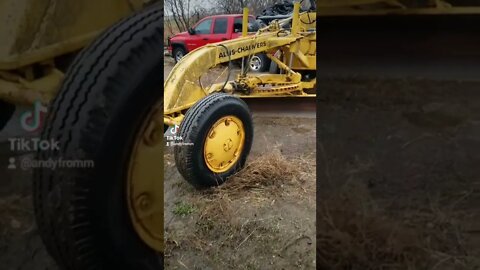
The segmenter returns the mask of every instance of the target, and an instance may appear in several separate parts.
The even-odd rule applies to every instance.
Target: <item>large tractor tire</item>
[[[224,93],[216,93],[205,97],[188,110],[180,126],[180,133],[183,143],[175,145],[174,151],[176,166],[182,176],[193,185],[200,188],[220,185],[226,181],[228,177],[234,174],[244,167],[246,160],[251,148],[253,139],[253,130],[252,117],[247,105],[243,100]]]
[[[60,150],[39,151],[37,158],[43,160],[50,159],[60,161],[55,170],[40,168],[34,170],[34,205],[37,224],[44,244],[61,269],[76,270],[111,269],[154,270],[163,269],[163,87],[163,7],[154,5],[112,26],[78,56],[70,68],[58,95],[52,103],[42,135],[42,139],[53,139],[59,142]]]

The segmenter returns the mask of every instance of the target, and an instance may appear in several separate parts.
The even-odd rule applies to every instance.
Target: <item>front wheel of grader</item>
[[[40,151],[36,154],[39,160],[52,160],[58,164],[55,169],[38,167],[34,169],[33,187],[36,222],[47,250],[57,263],[60,269],[77,270],[112,269],[163,270],[164,233],[163,226],[163,137],[162,128],[163,94],[161,90],[163,66],[162,42],[163,38],[163,5],[155,4],[142,11],[122,20],[108,29],[80,54],[69,69],[57,97],[51,105],[42,135],[42,139],[51,139],[58,142],[59,148]]]
[[[182,144],[175,145],[174,150],[175,160],[177,168],[184,179],[196,187],[203,187],[216,186],[225,182],[228,177],[236,173],[244,166],[252,145],[253,137],[253,128],[252,117],[247,105],[243,100],[228,94],[216,93],[205,97],[188,110],[180,126],[180,136],[183,140]]]

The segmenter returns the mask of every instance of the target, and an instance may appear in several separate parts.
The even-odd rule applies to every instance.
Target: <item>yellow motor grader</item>
[[[248,10],[244,12],[242,37],[228,41],[206,45],[189,53],[177,63],[165,81],[164,88],[164,112],[163,121],[166,126],[179,126],[179,131],[173,139],[176,166],[183,177],[194,186],[212,186],[221,184],[230,176],[243,167],[251,147],[253,138],[253,128],[251,115],[247,106],[241,98],[282,97],[310,97],[315,95],[316,79],[316,16],[314,3],[310,4],[311,10],[300,12],[300,2],[295,2],[292,14],[281,20],[274,20],[268,25],[252,35],[247,35]],[[236,79],[229,81],[215,83],[211,85],[202,85],[202,76],[218,65],[240,59],[247,59],[259,53],[265,53],[278,68],[278,72],[271,74],[246,73],[248,69],[244,64]]]

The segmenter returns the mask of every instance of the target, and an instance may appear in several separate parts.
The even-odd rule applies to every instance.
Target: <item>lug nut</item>
[[[138,196],[136,201],[137,203],[137,204],[141,210],[146,210],[150,207],[151,203],[150,196],[148,194],[144,193],[142,193],[142,194]]]

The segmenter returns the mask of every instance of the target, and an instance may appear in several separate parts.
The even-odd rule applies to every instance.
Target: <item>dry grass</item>
[[[12,195],[4,198],[0,198],[0,215],[2,218],[0,221],[0,227],[5,229],[1,232],[5,234],[10,233],[10,230],[14,230],[31,229],[32,224],[33,212],[29,204],[31,200],[31,196],[24,197],[17,195]]]
[[[454,223],[455,218],[446,218],[446,216],[454,214],[441,211],[439,205],[431,205],[430,209],[415,209],[409,214],[414,216],[415,224],[408,224],[404,218],[388,216],[383,208],[378,206],[371,197],[366,186],[360,182],[349,181],[342,187],[332,192],[321,200],[318,216],[317,233],[317,250],[319,257],[317,265],[322,269],[479,269],[478,260],[468,254],[466,250],[461,247],[461,240],[458,233],[458,226]]]
[[[319,210],[319,226],[317,226],[317,250],[320,260],[318,264],[322,267],[329,269],[383,269],[396,266],[400,269],[410,269],[417,256],[422,256],[423,251],[419,247],[414,232],[405,228],[383,216],[380,211],[369,197],[366,188],[356,183],[349,183],[341,190],[322,201]]]
[[[271,195],[277,195],[285,192],[287,187],[303,185],[306,179],[302,177],[302,170],[306,164],[305,160],[297,159],[288,159],[280,153],[279,149],[274,149],[273,151],[259,157],[251,162],[241,171],[229,179],[225,184],[214,189],[213,193],[217,195],[233,197],[243,196],[250,194],[258,194],[259,192],[266,196]]]
[[[32,198],[28,197],[24,197],[16,195],[12,195],[4,198],[0,198],[0,218],[0,251],[6,250],[15,238],[19,236],[28,234],[34,230],[33,211],[29,204]]]
[[[315,183],[314,166],[311,159],[290,158],[288,159],[282,154],[278,148],[274,148],[272,151],[261,156],[248,163],[244,169],[231,177],[227,182],[222,185],[204,192],[200,194],[199,201],[205,203],[201,217],[218,217],[225,220],[236,214],[233,210],[236,206],[236,201],[239,201],[260,207],[266,204],[273,204],[277,200],[289,196],[300,196],[308,192],[315,192]]]
[[[282,155],[278,147],[274,150],[255,159],[248,163],[244,169],[232,177],[224,184],[218,187],[192,194],[189,202],[199,210],[193,218],[195,225],[191,235],[167,235],[166,257],[171,255],[176,249],[189,250],[194,250],[203,254],[203,260],[210,260],[221,269],[261,269],[264,262],[275,263],[275,257],[279,257],[285,241],[291,238],[291,221],[272,211],[272,206],[280,203],[284,204],[290,196],[298,196],[313,191],[304,187],[311,183],[315,187],[314,159],[305,160],[288,158]],[[247,259],[244,254],[256,254]],[[306,196],[302,196],[299,200],[306,200]],[[314,213],[310,220],[314,219]]]

